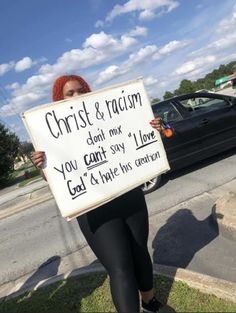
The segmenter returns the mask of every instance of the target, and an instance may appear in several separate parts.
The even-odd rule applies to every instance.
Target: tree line
[[[163,97],[164,100],[168,99],[172,97],[177,96],[188,93],[196,92],[197,90],[201,90],[203,89],[208,90],[212,90],[215,86],[215,81],[220,78],[226,76],[231,75],[232,73],[232,66],[236,64],[236,60],[231,62],[225,65],[220,65],[218,69],[214,69],[211,73],[206,74],[205,77],[197,79],[198,80],[192,81],[187,79],[183,79],[180,83],[179,87],[176,90],[172,91],[166,91]],[[160,99],[156,98],[152,99],[152,103],[156,103],[160,101]]]
[[[33,149],[33,147],[32,143],[26,142],[20,142],[20,141],[17,135],[13,132],[8,129],[4,124],[0,123],[0,188],[5,186],[5,185],[9,179],[11,174],[14,170],[14,165],[17,159],[17,158],[21,157],[24,161],[26,156],[30,157],[29,156]]]

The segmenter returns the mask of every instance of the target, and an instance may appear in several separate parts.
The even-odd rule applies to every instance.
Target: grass
[[[18,184],[18,187],[22,187],[26,185],[32,181],[40,177],[40,172],[38,168],[37,170],[30,160],[27,161],[27,162],[21,165],[18,169],[13,171],[11,174],[7,184],[9,187],[9,185]],[[29,174],[29,178],[25,178],[25,172],[28,172]]]
[[[0,303],[0,313],[30,313],[34,312],[47,313],[98,312],[114,312],[115,310],[111,298],[109,288],[109,280],[105,274],[101,273],[96,273],[67,279],[46,287],[38,289],[40,290],[28,292],[23,295],[5,302]],[[159,276],[155,276],[154,281],[154,286],[159,299],[163,302],[168,304],[162,310],[166,312],[236,312],[236,304],[213,296],[202,293],[196,289],[191,288],[183,282],[173,282],[168,278]]]
[[[36,179],[41,177],[39,169],[36,169],[35,167],[29,159],[27,162],[23,164],[16,170],[10,173],[9,177],[1,180],[1,177],[0,180],[0,189],[14,185],[18,185],[18,187],[22,187],[35,180]],[[29,174],[29,178],[26,178],[25,176],[25,172],[28,172]]]
[[[41,177],[40,174],[40,173],[39,169],[35,169],[33,166],[30,171],[29,169],[30,178],[25,179],[21,181],[18,185],[18,187],[22,187],[26,185],[30,182],[40,177]]]
[[[29,160],[28,160],[20,166],[17,170],[13,170],[15,171],[11,174],[14,175],[16,174],[14,173],[18,173],[18,174],[23,171],[26,170],[28,170],[33,167],[33,165],[31,161]]]
[[[40,177],[40,173],[39,169],[35,168],[35,167],[29,159],[26,163],[25,163],[16,171],[14,172],[22,173],[22,178],[20,182],[18,183],[18,187],[22,187],[26,185],[30,182]],[[29,174],[29,178],[25,178],[25,172],[28,172]]]

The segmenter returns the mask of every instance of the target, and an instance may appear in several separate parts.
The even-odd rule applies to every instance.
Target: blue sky
[[[196,80],[220,65],[236,60],[236,0],[128,0],[121,1],[107,0],[12,0],[1,0],[0,8],[0,121],[17,133],[21,140],[29,140],[20,118],[19,114],[34,106],[50,102],[50,90],[54,79],[59,75],[72,73],[82,75],[94,90],[142,76],[150,98],[157,97],[161,98],[166,90],[172,91],[177,88],[182,79]]]

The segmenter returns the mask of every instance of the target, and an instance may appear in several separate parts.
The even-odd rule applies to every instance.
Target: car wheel
[[[159,185],[161,180],[161,176],[158,176],[144,183],[142,186],[143,193],[146,194],[150,193],[157,189]]]

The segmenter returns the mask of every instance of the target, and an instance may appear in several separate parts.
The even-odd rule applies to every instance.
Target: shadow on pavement
[[[191,210],[184,208],[178,211],[169,218],[164,226],[160,228],[155,237],[152,244],[153,250],[153,262],[156,264],[171,266],[179,268],[186,268],[191,261],[197,251],[201,249],[213,240],[220,234],[217,226],[214,222],[211,214],[203,220],[196,219]],[[171,287],[172,287],[173,281],[172,281],[164,296],[164,303],[167,303]],[[171,275],[175,276],[175,271]]]
[[[13,297],[23,293],[27,291],[32,290],[36,287],[38,283],[42,281],[57,275],[59,266],[61,261],[61,257],[56,255],[56,256],[51,257],[39,266],[37,270],[35,271],[33,275],[28,278],[18,291],[10,295],[10,297]]]
[[[30,307],[35,305],[35,302],[40,302],[40,294],[41,287],[46,287],[51,286],[45,301],[47,301],[47,308],[45,312],[54,312],[50,308],[54,301],[60,301],[62,306],[71,312],[80,312],[80,309],[82,300],[90,295],[103,284],[107,276],[105,271],[100,272],[96,269],[98,264],[100,268],[100,263],[96,260],[87,266],[74,270],[65,278],[63,274],[58,276],[53,280],[53,276],[57,275],[59,266],[61,261],[61,256],[53,256],[39,266],[38,270],[28,279],[25,282],[18,291],[8,296],[7,301],[18,296],[21,296],[21,300],[17,304],[18,309],[17,312],[22,312],[26,305]],[[45,282],[40,283],[40,289],[39,289],[32,293],[31,292],[43,279]],[[93,273],[96,275],[96,279],[91,279],[88,275]],[[67,278],[71,278],[70,282],[64,282]],[[68,289],[71,293],[71,297],[68,293]],[[51,284],[55,283],[55,286],[51,285]]]

